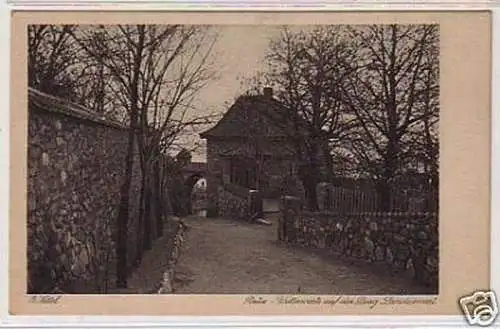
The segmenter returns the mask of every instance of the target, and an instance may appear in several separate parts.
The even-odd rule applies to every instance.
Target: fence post
[[[254,190],[250,190],[249,193],[249,202],[250,216],[250,220],[253,220],[264,217],[263,206],[263,201],[262,194],[260,191]]]
[[[278,233],[278,237],[283,237],[283,241],[295,243],[296,237],[295,221],[299,219],[298,218],[300,214],[301,204],[301,199],[296,197],[290,196],[285,196],[282,198],[283,202],[282,221],[281,225],[278,225],[278,230],[281,230],[282,234]]]
[[[285,241],[285,224],[286,210],[288,205],[286,204],[285,195],[280,198],[281,207],[280,208],[280,214],[278,218],[277,233],[278,242],[279,241]]]

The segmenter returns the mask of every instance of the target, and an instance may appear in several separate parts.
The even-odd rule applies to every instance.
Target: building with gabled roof
[[[273,97],[271,88],[264,88],[263,94],[257,95],[244,95],[239,97],[215,126],[199,135],[207,141],[207,165],[208,169],[207,186],[209,197],[216,192],[218,186],[225,184],[230,184],[261,191],[265,198],[274,198],[279,197],[284,178],[291,173],[296,173],[298,164],[294,146],[291,141],[289,134],[293,124],[291,120],[287,120],[281,103]]]

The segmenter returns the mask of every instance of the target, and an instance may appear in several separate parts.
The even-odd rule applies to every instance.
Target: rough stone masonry
[[[365,260],[376,263],[385,263],[388,267],[401,273],[412,277],[417,281],[427,285],[432,293],[438,293],[439,260],[438,235],[438,219],[436,213],[357,213],[307,212],[299,210],[300,202],[297,198],[285,197],[283,201],[283,220],[280,228],[283,232],[279,234],[280,238],[290,243],[304,246],[331,250],[345,257]]]
[[[32,293],[48,293],[56,291],[67,293],[93,293],[104,292],[114,284],[112,279],[115,268],[115,225],[120,199],[120,190],[124,177],[124,166],[127,147],[126,129],[119,124],[99,118],[84,109],[31,89],[29,94],[28,151],[28,221],[27,225],[28,245],[28,290]],[[137,175],[133,177],[130,203],[129,236],[129,261],[134,260],[137,235],[133,234],[138,211],[140,179],[138,170],[134,170]]]

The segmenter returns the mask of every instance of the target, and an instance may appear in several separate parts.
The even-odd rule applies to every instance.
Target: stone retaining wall
[[[360,213],[342,214],[327,212],[321,212],[315,213],[300,211],[300,203],[296,198],[288,197],[283,199],[283,216],[278,235],[279,239],[288,241],[289,243],[316,248],[329,249],[341,255],[373,262],[385,263],[394,270],[404,272],[420,282],[427,285],[436,293],[438,289],[439,263],[438,232],[438,219],[436,213]]]
[[[252,190],[229,183],[226,183],[218,187],[218,199],[219,215],[226,218],[240,220],[245,220],[250,221],[254,219],[263,217],[263,206],[262,195],[258,191]]]
[[[175,274],[176,267],[180,254],[184,240],[184,236],[187,229],[188,229],[185,223],[181,219],[177,219],[177,226],[172,248],[171,253],[167,255],[168,259],[167,266],[163,275],[162,282],[160,283],[160,287],[157,294],[170,294],[175,292],[174,282],[175,280]]]
[[[240,219],[244,220],[248,219],[250,210],[249,203],[249,190],[245,188],[240,187],[233,184],[225,184],[218,187],[218,199],[219,215],[222,217],[241,220]]]
[[[116,256],[115,231],[120,199],[120,191],[124,178],[127,132],[126,128],[117,123],[104,120],[77,106],[31,89],[29,95],[28,146],[27,232],[28,292],[33,293],[50,293],[56,291],[67,293],[101,293],[113,286]],[[129,264],[135,259],[137,251],[137,224],[140,189],[140,173],[138,160],[135,164],[130,196],[128,259]]]

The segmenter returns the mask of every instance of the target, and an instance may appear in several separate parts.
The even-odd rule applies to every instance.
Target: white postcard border
[[[424,327],[429,328],[462,327],[467,325],[463,317],[440,316],[396,316],[392,317],[378,316],[370,316],[294,317],[290,316],[282,317],[129,317],[125,319],[121,317],[71,316],[58,317],[8,316],[8,269],[9,175],[9,111],[10,105],[9,96],[10,74],[10,9],[5,3],[0,6],[0,83],[3,97],[0,98],[0,179],[0,194],[4,197],[0,197],[0,238],[2,250],[0,254],[1,270],[1,312],[0,328],[40,328],[44,327],[87,328],[95,327],[106,328],[140,328],[217,327],[215,328],[254,327],[273,328],[280,327],[295,328],[332,327],[348,328],[357,327],[384,328],[388,326],[409,328]],[[500,247],[500,187],[500,93],[493,92],[500,89],[500,32],[500,9],[493,9],[493,65],[492,76],[493,80],[492,91],[492,139],[491,228],[491,289],[500,294],[500,258],[498,254]],[[370,10],[379,9],[422,9],[423,1],[414,2],[415,6],[399,2],[389,8],[371,1],[351,1],[350,9],[365,9]],[[471,1],[435,2],[426,2],[429,9],[470,9]],[[33,9],[41,10],[50,8],[42,5],[42,1],[18,1],[24,10],[38,3]],[[52,1],[52,5],[61,3],[68,7],[60,9],[84,9],[82,6],[68,6],[68,1]],[[488,1],[474,2],[482,8],[495,3]],[[171,9],[166,0],[160,9]],[[241,10],[247,4],[239,3],[236,8]],[[93,6],[86,9],[100,9],[95,1]],[[158,2],[149,8],[158,8]],[[338,6],[328,6],[332,9],[339,9]],[[172,5],[179,7],[179,1]],[[226,9],[219,5],[218,10]],[[228,1],[222,1],[227,7]],[[490,287],[478,287],[479,290]],[[301,10],[307,9],[302,5]],[[308,2],[301,2],[304,6]],[[111,9],[118,9],[115,5]],[[312,10],[319,10],[316,6]],[[277,9],[271,5],[271,9]],[[263,1],[257,2],[262,5]]]

